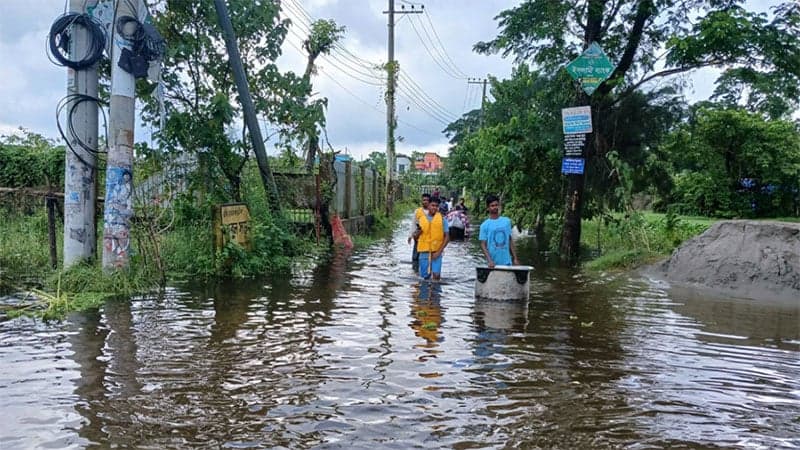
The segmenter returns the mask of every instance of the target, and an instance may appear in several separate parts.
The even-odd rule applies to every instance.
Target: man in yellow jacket
[[[429,202],[427,212],[419,219],[419,228],[415,234],[417,238],[417,251],[419,255],[419,270],[420,276],[424,279],[428,279],[439,280],[441,276],[442,260],[442,254],[449,241],[449,231],[447,221],[439,211],[439,205],[440,201],[438,197],[432,197]]]
[[[412,254],[412,266],[414,271],[417,271],[419,266],[419,256],[417,252],[417,231],[419,228],[420,219],[424,217],[431,197],[429,193],[423,193],[421,199],[421,206],[414,211],[414,218],[412,222],[409,236],[407,241],[410,245],[413,239]]]

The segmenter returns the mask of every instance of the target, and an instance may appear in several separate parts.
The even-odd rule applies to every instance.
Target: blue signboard
[[[592,123],[591,110],[589,106],[582,106],[578,107],[566,108],[562,109],[562,125],[564,134],[583,134],[592,132]]]
[[[585,160],[582,158],[562,158],[562,168],[561,170],[562,174],[584,174]]]

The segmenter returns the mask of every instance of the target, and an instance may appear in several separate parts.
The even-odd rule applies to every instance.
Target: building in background
[[[443,169],[444,165],[439,155],[433,152],[425,152],[421,159],[419,157],[415,162],[415,167],[417,170],[426,174],[433,175],[438,174],[441,169]]]
[[[395,172],[398,174],[403,174],[410,171],[412,166],[412,162],[410,158],[406,155],[398,154],[395,161]]]

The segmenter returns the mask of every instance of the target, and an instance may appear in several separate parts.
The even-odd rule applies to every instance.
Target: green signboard
[[[575,79],[581,82],[582,88],[588,95],[592,95],[595,90],[614,70],[614,66],[597,43],[593,42],[580,56],[569,63],[566,67],[569,74]]]

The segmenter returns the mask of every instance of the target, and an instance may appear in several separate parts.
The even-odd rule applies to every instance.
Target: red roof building
[[[415,160],[415,166],[416,170],[426,173],[431,174],[438,173],[442,168],[443,170],[444,165],[439,155],[433,152],[426,152],[421,160]]]

